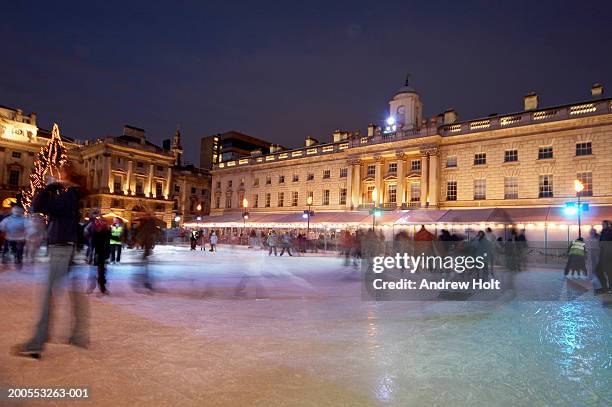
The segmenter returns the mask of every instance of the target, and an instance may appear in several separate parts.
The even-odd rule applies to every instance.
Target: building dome
[[[395,94],[395,96],[405,93],[417,93],[415,89],[409,84],[409,80],[410,74],[407,74],[405,82],[403,86],[401,86]]]

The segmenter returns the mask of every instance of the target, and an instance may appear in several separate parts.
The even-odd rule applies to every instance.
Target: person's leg
[[[106,293],[106,276],[105,261],[102,257],[101,259],[98,259],[97,270],[97,280],[99,288],[102,293]]]
[[[41,306],[41,312],[34,336],[29,340],[25,346],[26,350],[31,351],[42,351],[48,336],[49,325],[51,317],[51,312],[50,312],[53,288],[65,277],[68,272],[73,253],[73,246],[49,246],[49,272],[47,285]]]
[[[25,241],[17,241],[15,242],[16,252],[16,262],[17,264],[21,264],[23,260],[23,255],[24,251]]]
[[[283,246],[281,252],[280,251],[280,256],[282,256],[284,254],[285,250],[285,248],[287,247]]]
[[[287,248],[287,252],[289,256],[293,256],[291,252],[291,248],[289,245]]]
[[[111,244],[110,247],[110,262],[113,263],[115,262],[116,250],[116,246],[115,244]]]
[[[116,245],[116,251],[117,249],[116,258],[116,263],[120,263],[121,258],[122,246],[123,245],[120,244]]]
[[[69,272],[71,282],[69,290],[72,311],[71,330],[71,334],[69,339],[69,343],[81,347],[88,347],[89,343],[89,328],[88,324],[89,318],[89,306],[87,298],[82,289],[82,280],[75,269]]]
[[[271,245],[270,247],[269,245],[269,257],[272,253],[272,249],[273,250]]]
[[[277,256],[277,250],[276,246],[272,246],[274,247],[274,255]]]

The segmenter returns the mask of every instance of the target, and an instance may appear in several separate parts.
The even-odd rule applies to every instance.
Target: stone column
[[[147,197],[153,197],[154,188],[153,181],[154,174],[155,170],[155,165],[150,163],[150,167],[148,177],[147,187],[145,192]]]
[[[423,208],[427,207],[428,189],[429,170],[428,165],[428,156],[426,152],[422,150],[421,155],[421,167],[420,190],[420,206]]]
[[[353,198],[352,194],[353,184],[352,186],[353,180],[353,160],[348,160],[347,162],[348,166],[347,167],[346,190],[346,208],[350,210],[353,208]]]
[[[133,161],[129,159],[128,163],[128,167],[126,180],[124,188],[124,191],[127,191],[127,194],[130,195],[132,190],[133,190],[132,182],[133,174]]]
[[[379,204],[383,202],[384,197],[383,184],[383,160],[381,156],[374,156],[375,164],[375,186],[377,193],[377,202],[375,202],[375,206],[379,206]]]
[[[111,178],[111,157],[109,153],[104,153],[103,157],[103,162],[101,186],[101,193],[109,193],[111,190],[112,181]]]
[[[5,170],[6,164],[5,155],[6,155],[4,147],[0,147],[0,163],[3,165],[0,165],[0,185],[5,184],[3,185],[8,184],[8,179],[5,179]]]
[[[100,187],[100,181],[98,175],[99,162],[98,155],[94,161],[93,169],[94,173],[93,180],[93,188],[94,190],[98,190]]]
[[[361,164],[362,164],[361,160],[355,160],[353,167],[353,185],[352,192],[353,196],[352,200],[354,205],[357,206],[361,203]]]
[[[167,174],[166,186],[165,190],[165,194],[164,194],[166,199],[170,199],[171,194],[172,172],[172,167],[168,167]]]
[[[396,204],[397,207],[401,207],[405,202],[405,195],[404,191],[405,179],[405,155],[403,152],[399,152],[396,154],[397,160],[397,174],[396,197],[397,195]]]
[[[430,163],[429,168],[429,206],[436,207],[438,204],[439,184],[438,175],[438,149],[432,149],[429,153],[429,159]]]

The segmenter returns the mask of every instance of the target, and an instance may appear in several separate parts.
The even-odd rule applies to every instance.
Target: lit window
[[[581,156],[592,155],[592,143],[590,142],[584,142],[580,143],[576,143],[576,156]]]
[[[593,196],[593,189],[592,172],[580,172],[579,174],[578,172],[576,178],[583,184],[584,188],[579,194],[581,195],[579,196]]]
[[[346,188],[342,188],[340,189],[339,198],[339,203],[340,205],[344,205],[346,204],[347,194],[347,190]]]
[[[330,199],[330,190],[323,190],[322,206],[323,205],[329,205]]]
[[[474,200],[485,200],[486,198],[486,179],[476,179],[478,180],[474,180]]]
[[[456,201],[457,199],[457,181],[447,181],[446,198],[447,201]]]
[[[553,197],[553,175],[549,174],[544,175],[539,175],[539,197],[542,198]]]
[[[518,177],[505,177],[504,180],[504,199],[518,199]]]
[[[420,183],[414,182],[416,183],[411,183],[410,188],[410,192],[411,196],[410,201],[413,202],[420,202],[420,191],[421,191],[420,187]]]
[[[375,188],[373,185],[368,185],[366,191],[366,201],[370,203],[373,203],[373,199],[372,195]]]
[[[397,202],[396,184],[389,184],[387,188],[387,192],[388,202],[393,203]]]

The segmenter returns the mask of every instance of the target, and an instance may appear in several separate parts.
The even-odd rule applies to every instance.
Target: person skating
[[[218,240],[218,236],[217,236],[215,231],[212,231],[210,238],[210,252],[212,252],[216,251],[216,247]]]
[[[285,232],[282,236],[282,249],[280,255],[281,256],[285,253],[285,249],[286,250],[289,256],[293,256],[291,252],[291,247],[292,239],[289,233]]]
[[[125,239],[126,230],[121,219],[115,217],[111,226],[110,231],[111,235],[110,240],[110,264],[120,263],[122,247]]]
[[[195,252],[198,239],[198,231],[194,229],[195,230],[191,230],[190,235],[190,250]]]
[[[602,223],[602,229],[599,240],[599,260],[596,268],[595,273],[600,283],[601,288],[595,290],[596,295],[597,294],[608,292],[612,292],[612,223],[608,220],[604,220]]]
[[[11,210],[11,215],[3,219],[0,223],[0,230],[4,232],[6,241],[4,247],[5,247],[2,256],[2,263],[6,263],[8,260],[8,255],[9,249],[13,254],[15,263],[19,268],[22,264],[23,254],[26,238],[26,225],[23,208],[19,206],[13,206]]]
[[[276,249],[277,241],[277,236],[275,232],[276,231],[271,231],[269,235],[268,234],[267,242],[269,249],[269,257],[272,253],[272,251],[274,251],[274,255],[277,256],[277,247]]]
[[[92,222],[86,227],[85,234],[91,238],[93,248],[95,254],[94,259],[94,263],[96,267],[96,273],[90,273],[88,289],[88,293],[93,292],[97,285],[102,294],[107,295],[108,293],[106,286],[106,261],[109,257],[110,253],[110,241],[111,235],[110,228],[106,221],[100,214],[99,210],[93,210],[91,214],[92,218]]]
[[[136,238],[139,244],[143,249],[143,254],[142,258],[143,262],[143,271],[135,275],[134,287],[137,291],[141,287],[145,288],[150,293],[154,291],[152,278],[149,271],[148,264],[148,260],[156,242],[160,236],[161,232],[156,223],[156,219],[152,213],[145,213],[143,217],[140,218],[140,225],[136,231]]]
[[[77,184],[73,182],[73,177],[70,167],[64,167],[61,172],[60,181],[50,178],[46,187],[34,197],[30,210],[33,213],[41,213],[48,216],[48,234],[49,272],[41,308],[40,316],[33,337],[24,344],[15,346],[13,350],[15,355],[37,358],[41,357],[45,344],[48,338],[49,326],[52,313],[51,305],[54,288],[62,282],[70,273],[70,267],[78,237],[77,232],[79,216],[79,203],[80,194]],[[71,307],[73,314],[69,344],[85,348],[89,346],[88,319],[88,304],[86,298],[79,289],[78,274],[72,273],[70,288]]]
[[[585,276],[587,275],[586,266],[586,245],[583,238],[579,237],[571,244],[568,250],[568,258],[564,272],[566,278],[571,270],[571,276],[573,277],[576,270],[579,278],[582,270]]]

